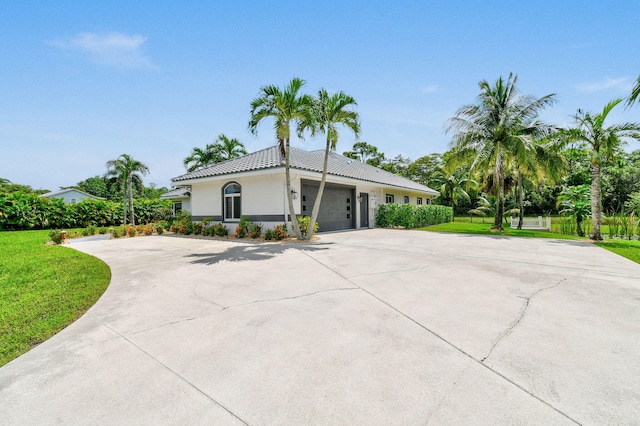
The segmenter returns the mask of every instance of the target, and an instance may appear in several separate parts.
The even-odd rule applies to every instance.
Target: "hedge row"
[[[376,226],[381,227],[389,227],[400,226],[408,229],[443,223],[451,222],[452,218],[452,208],[448,206],[436,205],[425,205],[403,204],[389,203],[391,204],[382,204],[379,206],[376,218]]]
[[[97,226],[116,226],[122,224],[123,218],[123,204],[105,200],[97,200],[87,199],[79,203],[67,204],[61,199],[53,199],[41,197],[33,193],[16,192],[7,194],[0,194],[0,230],[13,230],[46,229]],[[134,199],[134,210],[137,223],[146,223],[158,220],[165,220],[170,218],[172,213],[172,204],[170,200],[150,199]]]

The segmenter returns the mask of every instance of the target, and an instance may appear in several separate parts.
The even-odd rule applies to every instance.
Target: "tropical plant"
[[[261,94],[251,102],[251,116],[248,126],[250,131],[255,135],[257,134],[258,126],[261,121],[268,118],[274,118],[274,127],[281,154],[285,157],[285,180],[288,205],[291,223],[297,238],[303,240],[302,235],[300,231],[293,203],[293,196],[291,188],[290,167],[290,147],[291,123],[296,122],[298,136],[302,139],[301,124],[309,115],[309,110],[314,102],[310,96],[299,94],[300,90],[307,82],[298,78],[293,78],[283,90],[274,85],[264,86],[260,89]]]
[[[578,235],[582,237],[585,235],[582,226],[583,220],[591,215],[591,206],[589,202],[589,194],[590,190],[588,185],[582,185],[578,186],[574,186],[564,187],[558,199],[558,205],[564,208],[559,212],[562,214],[574,217],[576,221],[576,230]]]
[[[580,142],[589,150],[591,165],[591,208],[593,229],[592,240],[602,240],[601,230],[602,212],[601,166],[604,159],[613,159],[619,150],[625,143],[624,138],[631,138],[640,141],[640,124],[630,122],[605,126],[605,120],[614,107],[623,101],[621,99],[615,99],[607,104],[600,113],[593,114],[579,109],[574,117],[575,127],[562,130],[561,136],[565,143]]]
[[[640,96],[640,76],[638,77],[629,97],[627,99],[627,105],[630,106],[634,103],[638,101],[638,99]]]
[[[325,186],[328,166],[328,160],[331,149],[335,151],[339,137],[338,126],[343,126],[353,131],[357,138],[360,128],[358,113],[350,109],[357,104],[353,98],[341,92],[330,95],[324,88],[319,90],[306,116],[301,122],[300,131],[309,130],[312,136],[323,133],[326,137],[326,143],[321,181],[318,189],[308,227],[313,232],[301,232],[307,241],[313,236]]]
[[[248,154],[244,146],[238,139],[234,138],[228,138],[225,134],[220,134],[216,140],[215,149],[221,161],[223,161],[239,157]]]
[[[517,75],[510,74],[506,82],[501,76],[492,87],[485,79],[479,83],[480,93],[477,104],[462,106],[449,122],[446,132],[454,131],[452,145],[454,149],[454,155],[470,159],[470,170],[493,171],[494,177],[494,192],[498,200],[493,229],[502,230],[505,190],[504,185],[505,171],[509,162],[522,163],[531,152],[535,140],[548,136],[555,128],[536,120],[540,111],[555,102],[555,94],[550,94],[538,99],[532,96],[521,96],[517,87]]]
[[[477,184],[474,180],[468,178],[468,171],[460,167],[456,168],[448,164],[447,166],[436,169],[432,177],[432,183],[436,186],[440,193],[443,200],[447,200],[451,202],[452,208],[452,220],[455,220],[455,208],[457,207],[459,200],[465,200],[471,203],[471,198],[466,190],[469,186]]]
[[[221,161],[220,153],[215,144],[207,144],[204,149],[197,147],[193,148],[190,155],[183,160],[183,164],[189,173],[202,168],[208,167]]]
[[[145,175],[150,172],[148,166],[126,154],[122,154],[117,159],[111,160],[106,163],[107,169],[107,176],[113,176],[118,178],[123,186],[124,210],[124,218],[123,223],[126,224],[127,202],[128,200],[128,207],[130,218],[130,223],[135,226],[135,218],[133,202],[133,180],[134,176],[140,177],[139,174]]]

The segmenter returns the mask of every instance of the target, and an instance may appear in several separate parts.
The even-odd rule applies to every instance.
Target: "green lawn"
[[[456,218],[455,222],[430,226],[418,229],[431,232],[445,232],[469,234],[478,234],[544,238],[567,239],[589,241],[587,238],[580,238],[575,236],[543,231],[536,231],[511,229],[509,225],[503,224],[504,228],[504,232],[497,232],[491,230],[493,222],[488,220],[483,223],[474,218],[474,222],[470,222],[468,218]],[[599,246],[640,264],[640,241],[616,240],[607,240],[594,243]]]
[[[0,232],[0,367],[60,331],[78,318],[90,307],[94,304],[107,288],[111,275],[109,267],[97,258],[60,246],[46,246],[49,231],[23,231],[19,232]]]
[[[640,241],[618,240],[606,240],[601,242],[594,243],[600,247],[601,247],[640,264]]]
[[[462,221],[456,218],[456,221],[448,223],[419,228],[421,230],[433,232],[449,232],[454,233],[477,234],[499,235],[510,236],[545,238],[568,239],[575,239],[578,237],[545,231],[523,230],[511,229],[509,225],[503,223],[504,232],[498,232],[490,230],[494,221],[487,221],[483,223],[480,221],[468,222],[470,221]],[[463,220],[469,218],[462,218]]]

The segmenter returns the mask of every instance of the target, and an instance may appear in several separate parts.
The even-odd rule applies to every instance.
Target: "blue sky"
[[[444,131],[446,122],[461,106],[475,102],[480,79],[494,82],[499,76],[517,72],[522,93],[540,97],[555,92],[559,102],[543,114],[544,120],[566,126],[578,108],[596,112],[613,98],[627,96],[640,71],[639,2],[635,0],[606,2],[594,1],[397,1],[393,2],[351,1],[256,2],[252,1],[180,2],[57,2],[0,0],[0,177],[34,187],[53,190],[105,172],[105,162],[126,153],[147,164],[151,171],[144,182],[169,187],[170,179],[185,172],[182,162],[194,146],[203,147],[221,133],[240,139],[252,152],[275,144],[272,122],[261,124],[257,138],[246,131],[251,101],[265,84],[285,85],[293,76],[307,80],[306,92],[314,95],[321,86],[332,92],[341,90],[357,99],[362,128],[360,139],[376,146],[388,157],[403,156],[416,159],[425,154],[447,151],[450,137]],[[612,120],[640,121],[640,105],[628,110],[620,108],[611,115]],[[306,149],[321,149],[322,139],[293,140],[293,145]],[[356,139],[346,131],[342,133],[337,152],[349,150]]]

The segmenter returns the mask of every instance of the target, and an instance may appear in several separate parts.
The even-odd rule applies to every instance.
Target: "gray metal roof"
[[[438,192],[426,186],[383,170],[333,152],[331,151],[328,162],[328,175],[350,178],[359,180],[439,195]],[[177,184],[186,183],[190,180],[265,169],[284,168],[284,156],[280,153],[279,146],[274,146],[189,173],[173,178],[172,183]],[[308,151],[291,147],[290,156],[290,168],[322,173],[324,157],[324,150]]]
[[[186,198],[190,196],[190,192],[188,188],[177,188],[173,190],[166,193],[160,195],[160,198],[163,199],[182,198]]]
[[[53,191],[43,194],[40,195],[40,197],[54,198],[60,195],[63,195],[70,192],[77,192],[91,198],[101,200],[106,200],[106,198],[96,196],[76,188],[65,188],[67,189],[62,189],[57,191]]]

